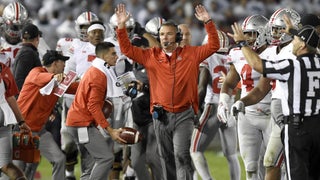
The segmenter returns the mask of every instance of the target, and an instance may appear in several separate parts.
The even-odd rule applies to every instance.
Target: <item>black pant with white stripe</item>
[[[285,127],[283,131],[284,134],[283,139],[285,147],[286,155],[286,161],[288,176],[288,180],[320,180],[320,116],[314,116],[312,117],[303,117],[300,123],[293,123],[293,119],[289,120]],[[285,138],[288,137],[288,139]]]

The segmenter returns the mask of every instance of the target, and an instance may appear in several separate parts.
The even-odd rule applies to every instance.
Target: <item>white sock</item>
[[[200,176],[203,180],[211,180],[213,179],[210,173],[207,162],[203,153],[201,152],[191,152],[191,156],[195,167]]]
[[[228,162],[229,166],[230,179],[235,180],[240,180],[241,178],[241,174],[239,161],[237,155],[238,154],[234,154],[230,156],[228,156],[226,157]]]
[[[69,171],[67,170],[65,171],[66,177],[70,177],[74,176],[74,171]]]
[[[135,176],[135,173],[133,168],[129,165],[128,164],[126,171],[126,173],[125,173],[127,177],[134,176]]]

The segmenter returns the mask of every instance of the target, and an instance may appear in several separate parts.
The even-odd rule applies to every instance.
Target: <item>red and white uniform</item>
[[[247,172],[258,172],[259,176],[264,176],[262,172],[263,167],[258,170],[258,162],[261,154],[263,155],[269,139],[271,131],[270,111],[271,97],[271,92],[269,92],[260,102],[254,105],[248,106],[245,109],[245,114],[240,113],[238,117],[238,128],[239,146],[241,155],[244,162],[245,166]],[[235,68],[241,79],[241,97],[245,96],[258,84],[261,74],[252,69],[248,64],[242,52],[239,48],[235,48],[230,51],[229,55],[228,62],[233,64]],[[274,59],[275,54],[272,48],[266,48],[259,56],[263,59]]]
[[[240,173],[238,173],[240,168],[239,162],[237,156],[237,135],[236,126],[220,127],[220,122],[217,116],[217,109],[220,95],[221,83],[219,83],[219,79],[222,75],[222,71],[226,75],[229,69],[226,64],[227,56],[222,54],[215,53],[200,64],[200,65],[209,70],[212,81],[207,86],[206,94],[204,102],[205,102],[205,106],[202,114],[199,120],[199,128],[194,130],[192,135],[190,152],[195,167],[202,179],[213,179],[209,172],[209,168],[207,166],[205,157],[204,152],[208,146],[215,136],[216,132],[219,131],[223,153],[227,157],[230,169],[230,173],[235,177],[240,177]],[[234,117],[230,117],[230,123],[231,121],[235,122]]]
[[[205,99],[205,103],[218,103],[220,94],[221,83],[219,83],[219,79],[222,75],[222,71],[226,75],[228,71],[228,67],[226,67],[227,58],[226,55],[215,53],[215,54],[211,56],[207,59],[203,61],[200,65],[200,66],[204,66],[208,68],[211,76],[212,77],[212,81],[211,85],[208,85],[207,88]]]
[[[245,96],[258,84],[261,74],[252,69],[248,63],[247,62],[242,52],[239,48],[233,48],[235,49],[231,49],[229,55],[228,59],[228,63],[233,63],[241,79],[241,98]],[[248,112],[252,113],[256,115],[261,115],[270,114],[270,113],[271,92],[263,98],[260,102],[254,105],[248,106],[246,106],[246,112]],[[268,48],[262,52],[259,56],[263,59],[270,59],[274,53],[271,48]]]
[[[1,46],[0,44],[1,49],[0,62],[1,62],[7,66],[10,67],[12,72],[13,72],[13,67],[15,59],[16,56],[18,52],[21,47],[21,43],[19,43],[16,45],[12,45],[6,42],[5,39],[1,38],[0,40]]]
[[[70,58],[68,63],[69,67],[68,66],[69,70],[75,70],[75,71],[80,78],[81,78],[86,71],[91,65],[92,62],[95,58],[96,57],[95,52],[95,46],[93,45],[89,42],[84,42],[80,45],[78,44],[79,47],[74,47],[73,45],[73,54]],[[75,44],[77,43],[72,43]]]
[[[283,89],[286,89],[287,83],[276,80],[276,85],[272,92],[271,112],[272,118],[272,130],[267,148],[265,155],[264,162],[264,166],[267,167],[279,167],[283,161],[284,156],[283,153],[283,145],[281,139],[281,130],[279,126],[274,122],[276,122],[280,121],[276,118],[282,118],[283,113],[282,112],[282,108],[281,99],[285,97],[285,95]],[[297,59],[295,58],[297,57],[292,54],[292,45],[290,42],[290,44],[282,48],[281,50],[272,61],[275,61],[283,59]],[[276,53],[276,48],[275,51]]]
[[[58,51],[62,53],[62,55],[67,56],[71,57],[70,56],[72,55],[71,50],[72,47],[74,42],[76,42],[77,43],[79,39],[75,38],[61,38],[57,41],[56,50],[57,51]]]

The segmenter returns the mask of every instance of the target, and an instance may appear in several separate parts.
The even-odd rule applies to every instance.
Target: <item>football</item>
[[[113,110],[113,103],[109,100],[105,100],[102,110],[106,119],[108,119],[110,116]]]
[[[124,127],[122,128],[123,130],[120,135],[121,138],[127,141],[126,145],[127,144],[135,144],[141,141],[142,139],[142,134],[137,130],[133,128],[128,127]]]

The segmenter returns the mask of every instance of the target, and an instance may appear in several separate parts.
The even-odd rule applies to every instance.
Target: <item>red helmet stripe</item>
[[[16,17],[16,22],[18,22],[19,18],[20,11],[20,7],[18,3],[16,2],[14,3],[15,7],[14,8],[16,9],[15,13],[16,11],[15,19]]]
[[[224,35],[221,31],[222,39],[222,44],[223,48],[225,48],[224,45],[225,47],[225,42],[226,40]]]
[[[250,17],[247,17],[244,21],[242,29],[244,30],[248,27],[246,27],[248,22],[252,17],[253,16],[248,16]]]
[[[270,22],[273,23],[275,19],[278,15],[283,9],[284,8],[281,8],[279,9],[273,13],[273,14],[270,18]]]
[[[91,13],[89,12],[85,13],[87,14],[87,19],[90,23],[91,21]]]

